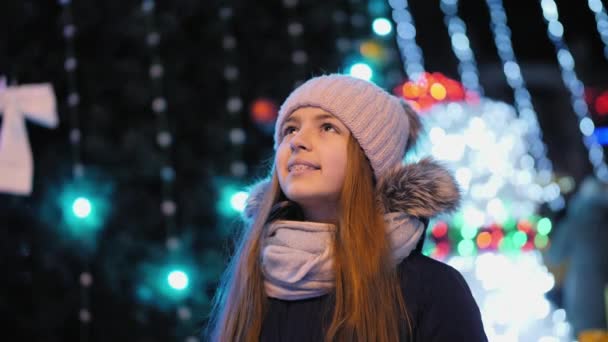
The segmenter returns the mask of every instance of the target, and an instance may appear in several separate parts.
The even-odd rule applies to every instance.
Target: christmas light
[[[501,0],[486,0],[490,13],[491,23],[491,27],[494,38],[494,42],[503,65],[503,72],[507,79],[507,82],[513,91],[516,108],[522,123],[524,131],[524,137],[528,144],[530,154],[534,159],[534,167],[537,171],[537,182],[543,186],[550,186],[554,184],[551,179],[553,172],[553,167],[552,163],[547,156],[547,150],[543,140],[542,131],[538,122],[538,117],[531,100],[531,96],[522,75],[521,70],[513,49],[511,38],[511,31],[507,24],[507,17]],[[560,193],[558,196],[548,202],[552,210],[557,210],[563,207],[564,200]]]
[[[238,212],[242,212],[244,210],[246,203],[246,201],[249,195],[248,193],[243,191],[239,191],[233,195],[232,196],[230,201],[232,209],[233,209]]]
[[[541,250],[545,248],[548,244],[549,240],[547,236],[539,234],[534,237],[534,244],[537,249]]]
[[[594,13],[596,22],[596,26],[601,39],[604,45],[604,55],[607,60],[608,58],[608,16],[605,8],[601,1],[602,0],[588,0],[587,2],[590,10]]]
[[[233,22],[234,18],[232,6],[226,5],[219,9],[219,16],[224,27],[222,29],[224,33],[223,41],[224,55],[224,74],[226,81],[227,96],[225,100],[226,105],[225,125],[228,129],[228,137],[231,144],[230,153],[233,157],[228,171],[235,177],[239,178],[247,175],[247,165],[243,160],[243,145],[247,139],[247,135],[242,126],[241,119],[242,111],[244,106],[241,94],[241,78],[239,66],[239,51]],[[276,117],[276,110],[272,101],[264,98],[258,98],[249,105],[249,115],[258,128],[263,132],[268,133],[272,127],[271,123]],[[290,20],[287,27],[288,33],[293,40],[303,33],[303,25],[295,20]],[[306,56],[298,55],[292,50],[292,62],[301,61]]]
[[[604,91],[601,95],[596,98],[594,102],[594,108],[597,114],[601,116],[603,116],[608,115],[608,91]]]
[[[479,83],[479,74],[473,52],[471,48],[464,21],[458,16],[458,0],[441,0],[440,7],[444,15],[444,22],[448,30],[450,36],[451,46],[453,51],[459,62],[458,69],[461,81],[466,88],[480,95],[483,95],[483,90]]]
[[[89,216],[92,210],[91,203],[88,199],[83,197],[79,197],[73,202],[72,209],[73,213],[79,218],[85,218]]]
[[[424,71],[422,50],[421,49],[416,42],[416,29],[413,18],[409,9],[408,0],[389,0],[389,3],[393,10],[392,19],[396,24],[397,42],[404,65],[404,69],[410,80],[416,81]]]
[[[65,188],[59,197],[60,202],[64,212],[64,218],[72,236],[80,237],[84,247],[92,248],[94,244],[95,232],[103,224],[104,204],[93,214],[93,206],[88,198],[75,195],[84,188],[70,188],[71,185],[84,183],[85,168],[81,160],[81,131],[79,125],[79,110],[80,96],[78,91],[76,70],[78,65],[78,60],[75,53],[74,40],[77,30],[73,18],[71,1],[58,0],[58,4],[62,7],[64,21],[63,28],[63,33],[66,48],[64,66],[67,76],[67,106],[69,114],[69,139],[72,155],[72,183]],[[89,270],[89,260],[85,258],[80,280],[80,305],[79,314],[80,328],[79,333],[80,340],[88,341],[90,333],[89,325],[92,320],[90,301],[90,287],[94,278]]]
[[[556,56],[561,72],[562,79],[571,96],[571,104],[573,109],[579,120],[579,128],[583,136],[583,142],[588,151],[588,157],[592,165],[596,177],[601,181],[608,182],[608,167],[606,164],[603,148],[597,141],[597,137],[593,134],[594,126],[590,116],[589,110],[584,98],[584,87],[575,70],[575,61],[568,47],[563,38],[563,26],[559,20],[559,15],[557,6],[554,0],[540,0],[540,3],[547,27],[547,35],[554,46],[556,51]],[[593,9],[598,9],[599,7],[595,1],[589,6]]]
[[[608,145],[608,127],[599,127],[597,128],[596,128],[594,133],[599,143],[603,145]]]
[[[537,230],[538,234],[544,235],[548,235],[551,232],[552,228],[552,224],[550,219],[548,218],[543,218],[538,221],[537,226]]]
[[[250,111],[252,119],[255,123],[264,124],[272,124],[276,119],[278,111],[276,106],[274,102],[268,99],[260,98],[253,101],[250,107]]]
[[[441,221],[437,223],[436,223],[432,230],[432,233],[435,238],[440,238],[446,235],[447,234],[448,226],[445,222],[441,222]]]
[[[460,83],[450,79],[442,74],[437,72],[431,73],[421,73],[416,81],[408,81],[394,88],[395,95],[402,97],[413,107],[417,110],[424,112],[434,105],[441,103],[446,103],[454,101],[466,100],[465,91]]]
[[[284,0],[282,3],[286,14],[287,26],[287,32],[289,36],[289,47],[291,55],[291,60],[294,66],[294,70],[300,77],[304,77],[304,71],[309,58],[308,53],[304,48],[304,44],[302,38],[304,31],[304,25],[300,21],[299,1],[295,0]],[[294,82],[294,87],[298,86],[304,81],[297,79]]]
[[[217,184],[220,190],[220,197],[218,202],[217,209],[220,214],[225,217],[232,217],[239,213],[244,209],[248,193],[240,190],[236,183],[232,182],[229,179],[224,181],[218,181]]]
[[[446,98],[447,92],[445,87],[440,83],[433,83],[430,88],[430,93],[433,98],[438,101],[444,100]]]
[[[514,108],[504,103],[483,99],[479,104],[455,103],[446,103],[436,104],[426,111],[422,118],[423,126],[429,134],[419,141],[419,149],[407,155],[406,162],[413,162],[425,156],[428,150],[434,158],[443,162],[453,171],[457,182],[462,190],[462,215],[454,215],[450,225],[456,229],[460,229],[460,235],[466,239],[474,239],[482,227],[493,224],[504,225],[506,230],[515,227],[517,220],[530,217],[544,200],[559,194],[559,185],[542,187],[536,183],[538,178],[533,158],[529,153],[524,139],[525,125],[522,120],[516,117]],[[499,245],[499,241],[493,241],[495,248]],[[503,247],[513,247],[512,243]]]
[[[474,254],[475,249],[475,245],[472,240],[466,239],[465,239],[460,242],[459,243],[457,248],[459,255],[464,256],[470,256]]]
[[[359,50],[362,56],[369,60],[370,60],[376,63],[380,62],[384,58],[386,54],[381,45],[374,41],[365,41],[361,43]]]
[[[189,279],[186,273],[180,270],[173,270],[175,271],[171,271],[167,277],[167,281],[170,286],[174,289],[177,290],[183,290],[187,288],[189,283]]]
[[[392,25],[390,21],[388,19],[384,18],[377,18],[373,21],[372,26],[374,33],[380,36],[384,36],[389,35],[392,31]]]
[[[513,232],[512,241],[513,239],[513,244],[516,248],[520,248],[524,246],[527,241],[527,237],[526,233],[522,232],[523,231],[519,231],[514,233]]]
[[[488,232],[483,232],[479,234],[476,239],[478,247],[482,249],[488,248],[490,246],[492,239],[492,237],[490,233]]]
[[[178,237],[176,217],[178,205],[174,198],[175,167],[172,163],[174,159],[172,150],[174,133],[170,129],[170,117],[168,113],[168,101],[162,90],[165,86],[163,66],[159,49],[159,44],[161,36],[158,30],[155,10],[156,6],[155,0],[143,0],[141,6],[145,20],[147,33],[146,40],[150,60],[149,71],[152,87],[156,92],[150,104],[156,120],[156,141],[161,151],[161,164],[159,172],[159,179],[161,183],[161,202],[159,208],[162,216],[165,233],[165,247],[169,258],[175,258],[182,245],[182,240]],[[163,286],[164,297],[174,297],[180,299],[188,294],[185,290],[188,286],[190,280],[183,270],[172,270],[166,277],[165,281],[171,290],[181,292],[179,296],[166,290],[167,286]],[[224,76],[229,81],[234,81],[238,79],[239,71],[234,65],[226,65]],[[236,43],[234,36],[226,35],[223,41],[225,51],[235,50]],[[238,97],[230,97],[235,100],[227,105],[234,107],[228,109],[239,109],[243,106]],[[220,13],[220,17],[228,18],[233,13],[229,10]],[[178,317],[182,320],[190,319],[190,315],[180,315],[178,310]],[[189,313],[189,308],[185,306],[179,309]]]
[[[368,64],[360,62],[361,63],[356,63],[351,66],[349,70],[349,74],[354,77],[369,81],[370,80],[372,79],[373,75],[373,70]]]

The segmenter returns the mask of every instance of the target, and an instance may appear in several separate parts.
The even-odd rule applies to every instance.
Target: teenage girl
[[[280,108],[274,134],[276,156],[269,177],[253,187],[244,213],[247,223],[215,296],[206,338],[215,341],[487,341],[478,308],[464,279],[454,268],[420,254],[427,221],[438,214],[455,210],[460,198],[456,182],[446,169],[429,159],[408,165],[401,164],[405,153],[417,138],[421,125],[416,113],[402,101],[372,83],[345,75],[331,74],[310,79],[291,93]]]

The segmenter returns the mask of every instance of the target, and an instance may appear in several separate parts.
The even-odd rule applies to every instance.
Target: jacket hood
[[[385,213],[400,212],[416,217],[429,219],[440,214],[452,212],[457,209],[461,198],[459,189],[453,177],[445,167],[429,158],[425,158],[418,162],[405,165],[398,165],[388,170],[377,182],[375,192],[376,200]],[[264,179],[253,185],[250,190],[250,194],[243,212],[243,218],[248,221],[253,220],[257,215],[265,193],[269,189],[270,179]]]

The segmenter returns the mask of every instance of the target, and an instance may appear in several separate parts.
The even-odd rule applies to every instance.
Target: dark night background
[[[197,335],[209,309],[209,303],[231,247],[231,231],[238,226],[236,218],[217,214],[222,188],[230,183],[239,188],[264,175],[272,152],[272,136],[250,116],[250,104],[262,97],[279,105],[298,81],[326,72],[344,71],[349,54],[355,53],[357,41],[373,37],[368,0],[298,1],[291,8],[279,0],[252,1],[234,0],[159,0],[148,16],[142,10],[142,1],[98,1],[76,0],[69,4],[76,29],[73,53],[78,62],[74,82],[69,84],[64,64],[67,49],[62,30],[67,19],[63,5],[53,1],[3,0],[0,4],[0,72],[10,85],[51,82],[57,97],[59,126],[52,130],[28,121],[27,128],[34,158],[34,187],[31,196],[0,194],[0,267],[3,279],[0,294],[0,316],[4,324],[2,341],[72,341],[81,338],[81,326],[92,341],[171,341]],[[515,51],[534,102],[555,172],[580,180],[591,171],[568,95],[561,80],[554,50],[546,34],[546,28],[538,1],[504,1]],[[72,84],[81,96],[77,111],[82,137],[79,153],[85,168],[85,182],[107,201],[109,209],[93,243],[86,245],[65,232],[59,193],[72,179],[73,154],[69,139],[70,119],[66,98]],[[557,0],[567,42],[576,62],[576,71],[587,88],[600,90],[608,87],[608,64],[592,13],[585,1]],[[505,80],[489,26],[489,14],[484,0],[461,0],[460,9],[478,65],[486,97],[513,103],[512,92]],[[451,50],[438,1],[409,0],[417,28],[417,41],[424,52],[425,68],[458,79],[457,61]],[[139,292],[145,276],[173,257],[190,262],[196,271],[189,296],[178,302]],[[168,153],[155,143],[159,123],[149,104],[160,93],[167,100],[166,125],[174,137]],[[164,189],[158,170],[167,162],[176,170],[170,192],[178,208],[170,224],[159,211]],[[382,40],[391,57],[382,72],[394,76],[385,86],[389,89],[406,79],[393,35]],[[169,256],[165,246],[168,228],[182,240],[176,256]],[[80,325],[79,312],[83,296],[90,298],[91,323]],[[78,276],[89,266],[94,281],[87,294],[83,295]],[[151,81],[148,69],[157,58],[165,68],[161,81]],[[229,130],[240,126],[247,136],[244,145],[231,144]],[[230,114],[225,104],[231,96],[241,97],[243,109]],[[146,35],[155,28],[162,37],[156,50],[146,44]],[[297,47],[309,55],[306,63],[295,66],[290,55]],[[242,176],[231,175],[231,162],[244,160],[248,171]],[[295,39],[286,30],[290,21],[302,22],[303,34]],[[226,80],[223,71],[228,64],[239,68],[238,81]],[[224,36],[233,35],[237,46],[229,51],[222,47]],[[339,50],[335,41],[346,37],[352,46]],[[608,126],[608,117],[595,115],[596,126]],[[192,317],[183,320],[177,312],[187,306]],[[390,18],[388,4],[385,15]]]

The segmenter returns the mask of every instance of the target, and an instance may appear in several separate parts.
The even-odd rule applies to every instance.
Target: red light
[[[422,89],[416,84],[410,81],[409,81],[404,84],[402,89],[403,91],[403,96],[407,99],[414,99],[420,96],[422,92]]]
[[[534,249],[535,247],[533,241],[532,242],[529,238],[529,241],[524,244],[521,249],[523,251],[530,251]]]
[[[493,249],[497,249],[504,236],[503,232],[502,231],[497,229],[497,230],[492,231],[491,236],[492,234],[492,239],[491,246]]]
[[[420,111],[424,111],[436,104],[451,101],[461,101],[466,100],[468,103],[477,104],[480,100],[479,94],[472,91],[465,91],[464,87],[457,81],[451,79],[440,73],[436,72],[432,73],[425,72],[415,81],[408,81],[401,85],[396,87],[393,91],[396,95],[402,97],[410,102],[415,110]]]
[[[532,230],[532,225],[529,221],[523,220],[522,220],[517,223],[517,229],[523,232],[528,233]]]
[[[450,79],[446,79],[443,83],[446,88],[447,94],[448,99],[454,101],[459,101],[464,100],[465,96],[464,90],[462,86],[457,82]]]
[[[603,115],[608,115],[608,91],[605,91],[599,96],[595,99],[595,111],[596,111],[598,115],[605,116]]]
[[[424,95],[417,100],[418,105],[419,105],[421,110],[425,110],[428,109],[433,106],[436,102],[433,98],[427,95]]]
[[[446,235],[447,233],[448,227],[446,223],[442,221],[439,221],[433,228],[432,233],[434,237],[438,239]]]
[[[449,254],[450,250],[450,245],[447,241],[442,241],[437,244],[435,249],[433,253],[433,257],[440,259],[444,258]]]
[[[272,101],[265,99],[257,99],[252,103],[251,108],[251,114],[254,121],[261,123],[269,123],[276,119],[277,115],[277,109],[275,105]]]

